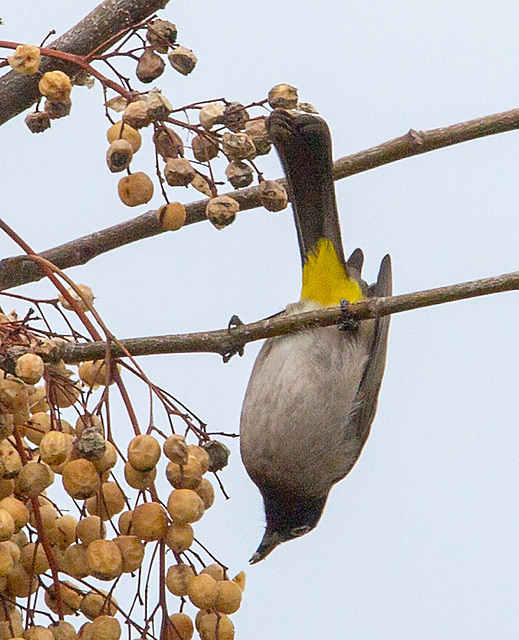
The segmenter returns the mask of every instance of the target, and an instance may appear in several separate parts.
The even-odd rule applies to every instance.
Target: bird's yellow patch
[[[301,298],[314,301],[324,306],[331,306],[340,304],[340,300],[344,299],[352,303],[356,302],[364,298],[360,285],[356,280],[349,277],[345,268],[338,258],[336,251],[331,241],[322,237],[310,251],[303,269]]]

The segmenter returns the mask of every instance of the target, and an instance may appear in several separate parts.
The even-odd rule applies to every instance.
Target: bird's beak
[[[276,531],[271,531],[267,530],[257,550],[254,554],[250,560],[250,564],[254,564],[264,559],[268,555],[280,544],[285,541],[285,538]]]

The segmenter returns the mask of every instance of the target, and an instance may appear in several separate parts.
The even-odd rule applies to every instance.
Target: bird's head
[[[264,536],[257,550],[249,562],[254,564],[262,560],[280,544],[303,535],[315,528],[322,514],[328,496],[311,496],[299,494],[267,485],[262,485],[261,490],[264,501],[266,520],[266,528]]]

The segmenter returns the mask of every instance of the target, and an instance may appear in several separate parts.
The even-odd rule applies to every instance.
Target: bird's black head
[[[262,485],[261,490],[264,501],[266,520],[266,528],[264,536],[260,545],[250,561],[252,565],[263,559],[276,547],[282,543],[305,534],[315,528],[322,514],[328,496],[315,496],[303,495],[278,488],[274,486]]]

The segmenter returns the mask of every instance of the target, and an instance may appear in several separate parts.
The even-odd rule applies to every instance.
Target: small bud
[[[219,149],[218,140],[208,135],[201,134],[203,135],[196,135],[192,140],[192,149],[194,157],[200,162],[206,162],[216,157],[218,154]]]
[[[135,129],[146,127],[151,123],[152,119],[146,100],[137,100],[129,104],[124,111],[122,118],[123,122],[128,124]]]
[[[195,67],[197,62],[197,59],[194,53],[189,49],[183,46],[177,46],[174,50],[169,52],[168,57],[170,63],[172,67],[183,75],[187,75],[191,73]]]
[[[48,115],[50,119],[57,119],[68,116],[70,114],[71,106],[71,102],[70,98],[61,101],[55,100],[46,99],[44,105],[44,111]]]
[[[128,168],[133,157],[133,152],[131,144],[127,141],[123,139],[117,139],[112,142],[106,154],[106,161],[111,172],[119,172]]]
[[[190,184],[195,176],[195,171],[189,162],[189,161],[183,158],[169,158],[167,161],[164,171],[164,175],[168,184],[171,186],[186,186]]]
[[[163,128],[156,129],[153,136],[153,143],[155,144],[156,150],[164,159],[171,158],[177,158],[178,156],[183,154],[184,148],[182,140],[175,131],[168,127],[164,126]]]
[[[268,94],[268,102],[272,108],[295,109],[298,103],[298,93],[296,88],[287,84],[280,84],[273,87]]]
[[[14,54],[7,59],[13,70],[18,73],[31,75],[37,72],[39,68],[41,60],[40,51],[39,47],[32,45],[18,45],[15,50]]]
[[[168,53],[168,47],[175,44],[177,36],[177,30],[176,25],[168,21],[160,20],[156,20],[148,26],[146,37],[147,41],[154,49],[160,53]]]
[[[204,129],[210,130],[215,124],[223,124],[225,108],[223,104],[216,102],[212,102],[203,106],[199,114],[200,123]]]
[[[249,114],[240,102],[231,102],[225,107],[223,121],[225,125],[230,131],[235,132],[242,131],[245,127],[246,123],[249,119]]]
[[[206,216],[216,228],[220,230],[231,224],[235,220],[239,207],[238,202],[229,196],[220,196],[211,199],[207,204],[206,209]]]
[[[142,141],[141,134],[135,129],[128,124],[120,121],[110,127],[107,133],[107,138],[110,144],[117,140],[122,139],[128,141],[132,147],[133,153],[135,153],[139,150]]]
[[[158,217],[161,227],[166,230],[174,231],[179,229],[184,225],[186,218],[186,208],[180,203],[174,202],[161,206],[158,211]]]
[[[155,52],[153,48],[150,47],[145,49],[144,53],[141,56],[137,65],[136,74],[139,80],[144,83],[150,83],[162,75],[165,67],[165,61]]]
[[[250,166],[241,161],[231,161],[227,167],[225,173],[228,180],[235,189],[243,188],[249,186],[253,180],[253,172]]]
[[[251,138],[246,133],[231,133],[227,132],[223,134],[222,143],[222,148],[225,155],[231,160],[241,160],[253,157],[256,153],[255,145]]]
[[[261,118],[259,119],[251,120],[246,123],[245,131],[253,141],[255,146],[257,155],[264,155],[270,152],[272,145],[265,123],[265,118]]]
[[[144,172],[138,172],[124,177],[118,182],[118,191],[119,197],[124,204],[131,207],[138,206],[146,203],[150,201],[153,195],[154,188],[151,180]]]
[[[286,208],[288,203],[288,199],[286,191],[282,185],[275,181],[270,180],[266,180],[261,182],[258,189],[261,204],[269,211],[274,212],[280,211]]]
[[[50,118],[47,113],[38,111],[28,114],[25,118],[25,123],[29,129],[33,133],[40,133],[51,127]]]
[[[72,85],[70,78],[66,74],[58,70],[46,72],[39,81],[38,87],[41,94],[53,101],[66,101],[70,96]]]

